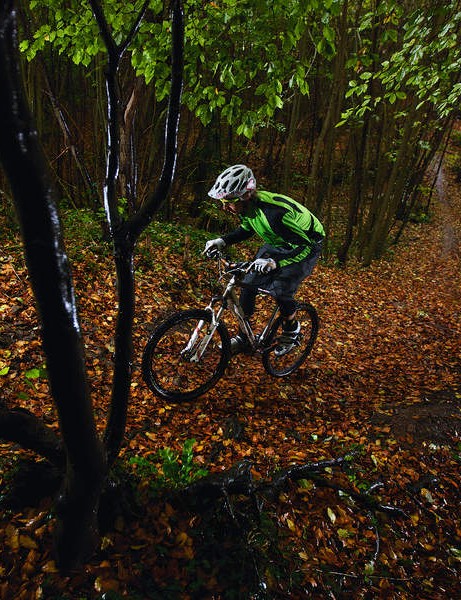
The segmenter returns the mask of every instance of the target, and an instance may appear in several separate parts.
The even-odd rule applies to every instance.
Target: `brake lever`
[[[250,272],[253,262],[249,261],[243,261],[245,262],[235,263],[230,263],[229,262],[227,271],[229,272],[238,271],[243,273],[246,274]]]
[[[216,248],[211,248],[211,249],[204,252],[205,256],[210,259],[216,260],[223,259],[224,257],[223,253],[219,250]]]

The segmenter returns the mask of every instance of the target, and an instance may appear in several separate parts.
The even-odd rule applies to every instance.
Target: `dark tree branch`
[[[113,238],[123,222],[117,208],[116,189],[120,165],[120,109],[121,103],[118,82],[118,72],[123,55],[139,28],[148,6],[148,1],[145,2],[125,40],[120,45],[116,44],[101,6],[99,0],[88,0],[98,25],[103,41],[108,53],[108,63],[106,73],[107,119],[107,148],[106,171],[103,194],[105,210],[110,232]]]
[[[165,150],[165,161],[156,194],[158,200],[142,218],[135,217],[129,222],[124,222],[117,210],[116,188],[119,174],[121,137],[120,132],[121,106],[118,85],[118,73],[121,57],[137,32],[149,2],[145,2],[126,39],[121,45],[116,45],[101,7],[99,0],[89,0],[109,55],[106,77],[107,107],[107,128],[108,152],[106,162],[106,176],[104,186],[104,204],[110,231],[112,236],[117,277],[118,301],[119,307],[115,335],[114,370],[110,411],[104,438],[110,464],[117,458],[122,443],[126,425],[126,416],[130,393],[130,386],[132,373],[133,341],[132,333],[135,305],[133,261],[134,246],[138,237],[165,199],[171,186],[175,168],[177,152],[177,133],[180,111],[180,102],[182,87],[184,28],[181,1],[176,1],[173,11],[172,40],[172,85],[166,129]]]
[[[132,373],[133,349],[133,323],[135,308],[135,288],[133,266],[133,253],[134,247],[126,237],[121,237],[118,231],[113,243],[116,249],[115,260],[117,276],[118,298],[118,308],[115,332],[114,369],[110,409],[104,436],[104,440],[110,465],[116,460],[123,441],[125,431]]]
[[[189,485],[186,489],[186,497],[192,502],[213,501],[220,498],[225,498],[231,495],[241,495],[250,496],[256,491],[256,485],[251,474],[252,462],[244,460],[224,472],[207,476]]]
[[[256,494],[267,495],[273,495],[278,493],[292,482],[307,479],[314,481],[318,486],[328,488],[340,492],[371,512],[382,512],[396,516],[408,517],[405,512],[398,508],[382,504],[370,494],[382,484],[373,485],[367,492],[358,492],[349,487],[345,487],[321,477],[319,473],[334,467],[340,467],[350,461],[352,454],[334,459],[292,466],[275,474],[272,480],[255,481],[251,475],[252,463],[245,460],[224,472],[210,475],[189,485],[186,490],[186,497],[192,501],[196,498],[200,503],[221,498],[227,498],[232,495],[241,495],[251,497]]]
[[[329,481],[326,479],[312,474],[309,478],[313,480],[318,486],[328,488],[341,493],[352,499],[353,501],[369,510],[377,512],[381,512],[398,516],[408,517],[402,509],[382,504],[370,495],[369,491],[361,493],[349,488],[345,488],[342,486]]]
[[[119,49],[121,55],[123,55],[126,50],[138,31],[142,21],[144,17],[149,4],[149,0],[146,0],[139,13],[138,16],[133,24],[131,29],[126,38],[125,41],[120,44]]]
[[[254,480],[251,473],[252,462],[244,460],[225,472],[210,475],[189,485],[178,498],[179,503],[186,501],[186,505],[200,511],[209,513],[217,506],[224,506],[232,522],[240,533],[242,540],[247,539],[254,522],[254,517],[259,518],[264,499],[275,498],[292,483],[304,479],[308,479],[314,482],[316,486],[329,488],[351,499],[358,507],[365,508],[375,535],[375,548],[370,563],[374,564],[378,559],[380,548],[379,522],[376,513],[382,512],[397,517],[408,517],[402,509],[381,504],[378,500],[372,497],[371,493],[381,488],[383,484],[380,482],[372,486],[365,492],[357,492],[349,486],[345,487],[318,474],[326,470],[342,466],[349,462],[354,453],[334,459],[292,466],[275,474],[271,480]],[[244,497],[251,501],[250,507],[237,513],[232,502],[232,497],[239,497],[240,506]],[[255,564],[256,573],[258,572],[256,559],[250,545],[247,549]]]
[[[119,54],[119,50],[110,30],[109,26],[99,0],[88,0],[99,28],[105,46],[109,54],[109,56],[113,55],[115,56]]]
[[[177,153],[177,143],[183,81],[184,57],[184,14],[181,0],[172,0],[172,79],[165,133],[165,147],[163,168],[156,188],[145,204],[130,220],[127,224],[130,237],[135,241],[151,221],[156,212],[161,208],[167,197],[170,190],[176,167]]]
[[[132,326],[134,314],[134,281],[132,260],[135,242],[145,226],[149,223],[162,202],[166,199],[173,178],[177,149],[177,131],[180,113],[180,100],[182,87],[183,41],[184,30],[181,3],[175,2],[178,7],[173,16],[173,55],[171,91],[166,129],[165,150],[165,161],[157,191],[161,198],[160,203],[149,212],[146,220],[140,219],[135,215],[133,219],[120,227],[114,239],[119,290],[119,311],[115,339],[114,376],[111,407],[105,435],[105,440],[110,462],[114,461],[118,454],[123,438],[126,422],[126,415],[130,389],[132,356]]]
[[[117,76],[121,58],[121,53],[113,37],[101,6],[99,0],[88,0],[98,25],[103,41],[108,53],[108,64],[106,70],[107,121],[107,144],[106,173],[103,190],[104,207],[111,237],[114,238],[114,232],[120,227],[121,219],[117,209],[116,186],[118,176],[120,156],[120,99]]]
[[[63,468],[65,464],[65,453],[61,441],[52,429],[44,425],[43,421],[39,419],[27,410],[21,408],[9,409],[0,402],[0,438],[4,440],[13,442],[18,444],[25,449],[31,450],[49,460],[51,463],[59,468]]]

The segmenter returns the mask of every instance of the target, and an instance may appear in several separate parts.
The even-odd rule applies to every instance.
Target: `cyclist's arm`
[[[238,243],[246,240],[253,236],[254,232],[251,230],[249,231],[240,226],[234,231],[230,233],[223,236],[222,237],[226,244],[226,246]]]

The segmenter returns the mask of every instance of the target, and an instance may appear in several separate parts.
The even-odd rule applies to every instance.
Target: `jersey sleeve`
[[[250,230],[245,229],[243,226],[239,226],[236,230],[225,235],[221,237],[225,241],[226,245],[230,245],[244,241],[248,239],[253,236],[254,232]]]

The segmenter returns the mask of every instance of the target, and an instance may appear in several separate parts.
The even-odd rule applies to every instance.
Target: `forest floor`
[[[461,574],[461,400],[461,190],[448,173],[440,173],[430,222],[412,224],[392,254],[366,268],[350,263],[344,268],[321,262],[300,293],[317,307],[321,320],[320,336],[309,360],[294,376],[280,380],[266,375],[258,357],[236,356],[218,386],[191,404],[171,404],[152,395],[140,378],[141,353],[154,320],[167,310],[205,305],[207,298],[207,265],[199,267],[199,239],[188,247],[172,233],[159,240],[142,241],[137,260],[137,310],[135,328],[136,361],[125,444],[120,459],[122,479],[130,479],[132,493],[118,491],[118,504],[110,498],[116,519],[103,519],[101,549],[80,572],[60,575],[53,561],[51,495],[42,470],[31,488],[32,474],[20,480],[26,464],[44,465],[33,456],[7,443],[0,444],[1,483],[0,552],[0,600],[147,599],[322,598],[459,599]],[[17,235],[9,235],[2,243],[0,315],[0,378],[3,398],[10,405],[23,405],[56,429],[57,417],[49,396],[38,332],[38,322]],[[69,244],[85,339],[89,374],[98,426],[103,431],[110,392],[115,312],[113,271],[109,255],[96,256],[97,244],[78,245],[75,237]],[[318,480],[307,477],[270,496],[261,494],[257,504],[242,495],[194,509],[181,501],[181,492],[167,488],[190,482],[196,472],[222,473],[241,461],[251,461],[254,482],[271,481],[277,469],[346,456],[355,453],[341,468],[327,469]],[[371,489],[378,502],[403,511],[386,513],[355,502],[352,495]],[[80,226],[70,224],[67,234],[73,236]]]

